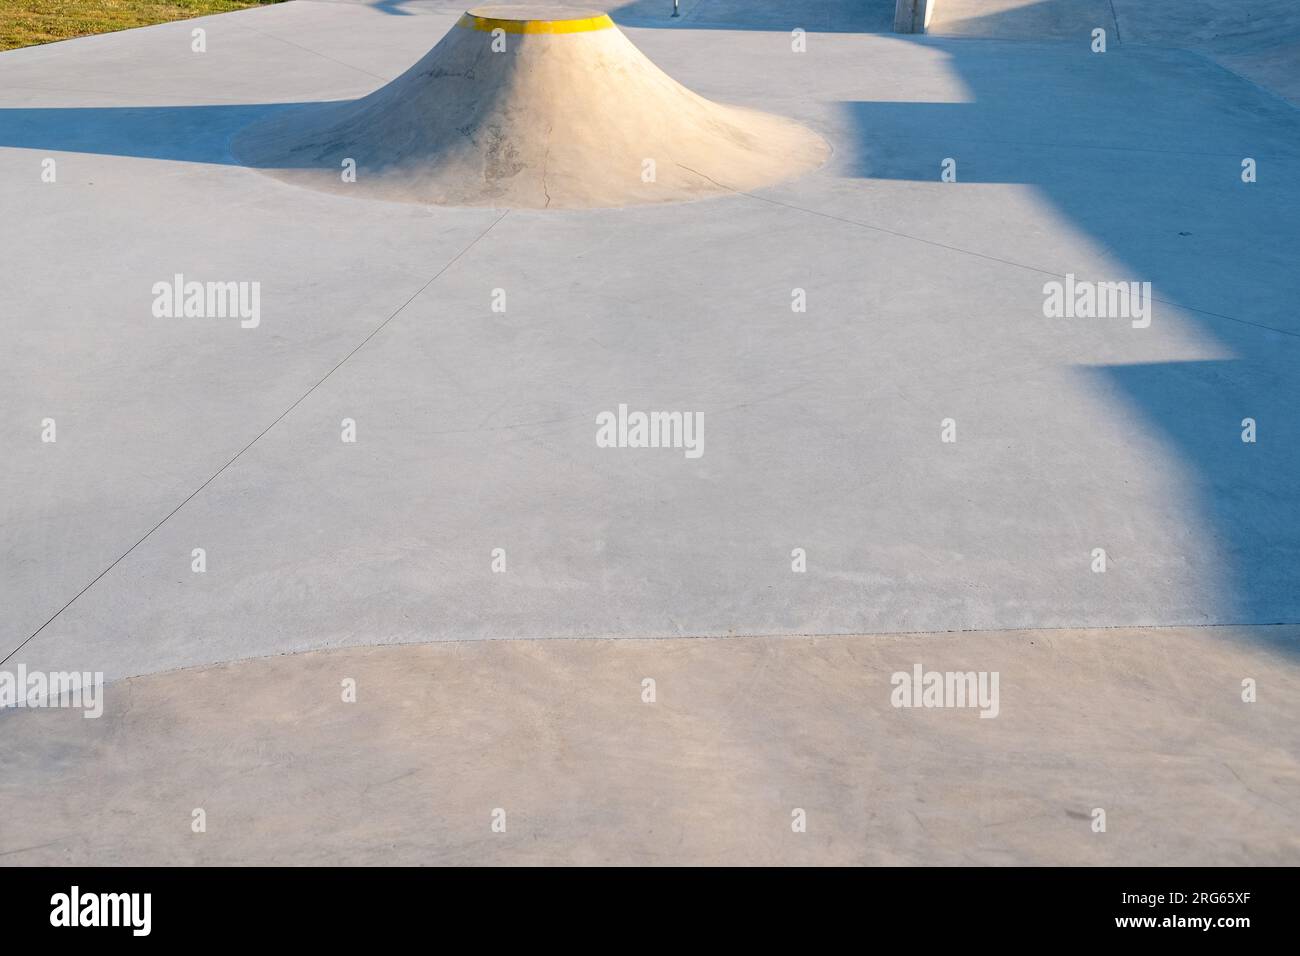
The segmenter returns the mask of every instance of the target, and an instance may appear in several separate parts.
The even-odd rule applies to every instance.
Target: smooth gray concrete
[[[927,32],[938,35],[953,36],[1073,40],[1088,47],[1094,27],[1107,30],[1108,43],[1119,43],[1113,0],[935,0]]]
[[[850,633],[1300,621],[1300,427],[1295,416],[1300,275],[1294,267],[1300,114],[1280,99],[1190,52],[1122,47],[1100,59],[1075,46],[814,33],[799,54],[784,31],[634,29],[628,35],[669,74],[707,97],[791,116],[821,132],[837,152],[822,171],[763,192],[683,205],[575,212],[438,209],[360,201],[290,187],[230,162],[227,139],[271,104],[359,96],[401,73],[451,26],[451,14],[396,15],[358,5],[300,2],[0,54],[0,320],[8,347],[0,356],[3,648],[9,666],[103,671],[114,678],[197,664],[341,645],[481,638]],[[1044,282],[1063,275],[1152,282],[1158,301],[1150,329],[1111,319],[1044,319]],[[235,319],[154,319],[151,286],[172,276],[262,283],[261,326],[242,330]],[[596,447],[595,415],[618,407],[704,412],[706,453]],[[189,51],[194,24],[208,29],[208,53]],[[1259,159],[1259,182],[1241,183],[1244,156]],[[1239,441],[1244,417],[1259,421],[1258,443]],[[356,419],[358,443],[340,442],[341,419]],[[958,159],[958,182],[938,181],[946,157]],[[191,573],[191,549],[206,548],[207,573]],[[57,444],[39,441],[44,418],[57,419]],[[41,182],[43,158],[57,159],[58,182]],[[792,549],[806,549],[808,572],[791,573]],[[506,550],[508,572],[491,573],[492,549]],[[957,443],[940,442],[943,419],[956,420]],[[807,290],[807,312],[791,312],[793,289]],[[1097,547],[1108,551],[1107,573],[1090,570]],[[507,312],[492,312],[493,289],[506,290]]]
[[[472,642],[321,652],[151,676],[108,686],[98,721],[67,710],[0,713],[0,864],[759,864],[1296,865],[1300,858],[1300,683],[1294,659],[1300,629],[1293,627],[766,639]],[[988,720],[969,709],[893,708],[891,675],[919,664],[936,670],[998,670],[1000,714]],[[1241,680],[1256,680],[1257,701],[1241,701]],[[342,702],[343,680],[356,681],[356,703]],[[792,830],[795,809],[805,811],[806,833]],[[194,810],[204,810],[206,832],[193,832]],[[490,829],[496,809],[504,811],[505,832]],[[654,703],[642,701],[646,678],[654,680]]]
[[[1300,104],[1300,6],[1292,0],[1079,0],[933,0],[933,15],[926,31],[934,35],[1031,40],[1058,39],[1089,48],[1094,28],[1105,29],[1108,49],[1120,44],[1176,48],[1203,53],[1229,69]]]
[[[752,0],[679,0],[679,17],[673,18],[673,0],[612,0],[608,3],[594,5],[583,0],[553,0],[551,5],[581,10],[595,7],[606,11],[620,24],[671,29],[718,29],[789,31],[798,28],[808,31],[857,32],[887,32],[891,30],[896,0],[786,0],[780,3],[757,3]],[[462,0],[335,0],[328,1],[365,4],[390,16],[415,16],[433,12],[459,15],[468,5]]]
[[[1251,0],[1245,3],[1227,3],[1222,0],[1161,0],[1154,2],[1135,0],[1113,0],[1122,37],[1137,43],[1193,49],[1204,52],[1218,62],[1300,105],[1300,6],[1290,0]]]
[[[68,710],[0,711],[0,863],[892,863],[1297,864],[1297,666],[1300,612],[1300,426],[1297,422],[1299,115],[1289,103],[1296,47],[1283,7],[1268,30],[1201,0],[1204,16],[1141,21],[1116,0],[1119,42],[1102,55],[1029,29],[1009,40],[887,37],[893,3],[688,1],[678,22],[663,3],[619,3],[613,14],[648,57],[701,96],[795,117],[832,143],[830,164],[782,186],[684,205],[580,211],[426,208],[300,190],[233,162],[231,137],[288,104],[360,97],[405,71],[452,25],[460,3],[296,3],[0,54],[0,410],[0,669],[105,671],[105,717]],[[1154,284],[1150,328],[1119,319],[1045,319],[1043,284],[1065,276]],[[894,709],[889,675],[915,667],[1000,673],[1000,712]],[[597,448],[595,417],[618,407],[703,412],[705,451]],[[261,283],[261,322],[154,316],[153,284],[186,279]],[[344,678],[358,680],[358,703],[339,700]],[[206,54],[189,50],[194,27],[208,30]],[[356,444],[339,441],[342,419],[356,420]],[[495,807],[508,811],[507,833],[489,829]],[[792,809],[807,811],[807,833],[790,831]],[[1241,442],[1243,418],[1257,420],[1257,442]]]

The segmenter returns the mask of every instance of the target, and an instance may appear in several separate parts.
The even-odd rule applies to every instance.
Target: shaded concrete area
[[[1300,673],[1292,658],[1300,627],[765,638],[590,641],[491,641],[308,653],[150,676],[109,685],[98,721],[66,709],[0,713],[0,862],[11,864],[601,863],[870,864],[1296,864],[1300,859]],[[999,671],[999,716],[985,720],[973,709],[904,709],[891,706],[891,673],[924,670]],[[1256,680],[1257,702],[1241,701],[1244,678]],[[792,832],[793,810],[806,811],[807,832]],[[191,832],[195,808],[206,812],[206,833]],[[356,703],[342,702],[344,680],[356,681]],[[490,829],[497,808],[505,810],[505,833]],[[1091,829],[1096,808],[1105,810],[1106,832]],[[655,702],[642,702],[645,678],[654,679]]]
[[[1300,6],[1291,0],[1078,0],[938,0],[927,33],[955,37],[1071,41],[1082,49],[1088,49],[1094,28],[1105,29],[1108,49],[1124,44],[1185,49],[1213,57],[1216,61],[1300,105]]]
[[[1237,609],[1226,620],[1268,622],[1295,620],[1291,614],[1262,612],[1258,573],[1274,574],[1277,587],[1293,591],[1300,563],[1297,541],[1300,511],[1277,512],[1275,503],[1290,496],[1294,466],[1282,462],[1300,442],[1289,407],[1297,385],[1293,309],[1265,307],[1264,300],[1295,280],[1293,243],[1275,232],[1270,196],[1240,181],[1241,158],[1248,155],[1289,179],[1294,174],[1295,109],[1221,70],[1214,92],[1199,83],[1205,60],[1185,51],[1122,48],[1103,57],[1059,45],[984,41],[944,44],[945,63],[963,82],[969,96],[960,100],[847,102],[844,107],[858,129],[847,145],[863,178],[924,182],[933,178],[936,150],[955,158],[968,189],[997,184],[1021,184],[1109,253],[1117,270],[1150,278],[1161,301],[1195,305],[1187,316],[1223,347],[1216,357],[1141,360],[1136,340],[1123,359],[1077,364],[1078,379],[1114,399],[1114,410],[1155,430],[1176,453],[1194,487],[1195,509],[1224,547],[1221,580]],[[1132,108],[1145,72],[1129,69],[1138,58],[1173,86],[1201,94],[1157,109]],[[1240,427],[1247,416],[1281,427],[1281,444],[1243,446]],[[1085,130],[1078,125],[1089,103],[1115,105],[1105,120]],[[1208,99],[1241,105],[1206,123]],[[1256,108],[1277,119],[1279,138],[1263,135]],[[1240,559],[1261,548],[1274,555],[1250,571]],[[961,219],[970,216],[969,191],[944,203],[961,205]],[[1141,197],[1121,184],[1135,173],[1142,179]],[[1020,249],[1009,257],[1026,264],[1034,258]],[[1127,215],[1115,204],[1123,193],[1131,204]]]
[[[1300,105],[1300,5],[1288,0],[1252,0],[1238,3],[1221,0],[1114,0],[1121,34],[1125,39],[1144,44],[1174,46],[1205,52],[1217,61]]]

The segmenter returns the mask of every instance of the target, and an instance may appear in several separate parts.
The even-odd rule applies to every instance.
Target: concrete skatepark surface
[[[148,751],[158,723],[190,719],[238,739],[258,713],[201,696],[246,658],[250,681],[300,681],[333,654],[391,654],[371,675],[380,684],[480,640],[505,672],[537,658],[564,667],[546,639],[600,639],[579,666],[601,687],[627,638],[650,656],[709,652],[711,668],[771,652],[791,671],[836,640],[878,685],[886,633],[954,633],[909,639],[901,670],[941,639],[973,667],[1014,670],[1007,629],[1097,628],[1054,643],[1033,694],[1014,727],[946,711],[879,739],[883,755],[943,732],[956,767],[980,767],[1076,712],[1063,707],[1081,660],[1164,691],[1110,724],[1108,759],[1071,737],[1060,756],[1011,761],[1005,787],[1044,809],[1041,824],[1002,841],[991,810],[877,854],[839,833],[820,847],[835,862],[1297,862],[1294,721],[1296,634],[1266,626],[1300,622],[1296,270],[1299,116],[1286,88],[1186,41],[1128,42],[1119,0],[1120,41],[1099,57],[1082,37],[889,37],[892,6],[811,4],[783,15],[700,1],[674,27],[650,4],[611,10],[630,40],[673,79],[707,99],[791,118],[835,150],[826,165],[778,184],[686,204],[577,210],[433,207],[302,189],[241,165],[231,140],[295,105],[360,99],[398,78],[454,26],[462,4],[293,3],[0,54],[0,199],[9,225],[0,235],[0,314],[9,347],[0,355],[3,667],[105,672],[107,717],[84,731],[63,711],[0,712],[6,795],[29,822],[0,838],[3,861],[236,859],[255,828],[221,849],[76,832],[74,797],[43,826],[30,799],[62,780],[104,784],[138,820],[162,820],[143,783],[167,772]],[[1058,844],[1096,799],[1080,782],[1099,762],[1121,790],[1125,720],[1149,730],[1143,815],[1200,772],[1180,828],[1154,845]],[[596,447],[595,415],[620,406],[703,411],[705,452]],[[1153,283],[1153,321],[1044,318],[1044,283],[1065,278]],[[151,286],[174,277],[261,283],[260,322],[151,316]],[[866,738],[889,711],[844,675],[836,713],[817,711],[823,739]],[[198,761],[173,778],[186,838],[191,789],[226,786],[249,767],[243,750],[227,764]],[[1218,703],[1192,745],[1177,734],[1180,701],[1223,693],[1260,723]],[[438,756],[394,735],[388,757],[357,770],[370,783]],[[771,772],[778,817],[807,760],[778,747]],[[524,765],[489,761],[463,791],[477,804]],[[372,830],[318,849],[317,859],[363,859],[383,837]],[[731,830],[715,847],[726,861],[780,861],[775,843],[742,852]],[[1278,47],[1236,38],[1242,62],[1285,64]],[[330,750],[321,728],[289,715],[311,760]],[[1274,689],[1248,706],[1228,692],[1258,671]],[[549,859],[581,860],[573,829],[556,835]],[[548,693],[529,684],[502,705],[518,716]],[[1103,681],[1087,705],[1138,706]],[[1232,812],[1199,844],[1190,833],[1227,801]],[[115,745],[127,746],[141,777],[111,771]],[[312,857],[303,835],[284,837],[284,860]],[[470,846],[465,858],[523,861],[515,852]],[[341,766],[365,734],[351,727],[334,755]],[[591,851],[618,852],[617,817]],[[1233,748],[1252,753],[1249,767],[1219,772]],[[618,748],[618,722],[583,752]],[[792,52],[790,29],[807,21],[807,52]],[[698,681],[691,706],[723,713]],[[75,737],[86,749],[76,768],[59,758]],[[273,657],[380,644],[411,648]],[[193,26],[207,29],[207,53],[190,51]],[[1241,182],[1242,158],[1258,160],[1258,182]],[[39,441],[43,419],[57,420],[57,443]],[[42,159],[57,160],[58,182],[41,182]],[[1244,418],[1258,421],[1259,441],[1241,442]],[[357,442],[340,442],[342,419],[356,421]],[[206,550],[207,572],[191,572],[192,549]],[[703,837],[674,859],[703,860]],[[1107,550],[1107,572],[1091,571],[1093,549]],[[794,548],[807,552],[807,572],[791,573]],[[951,156],[958,181],[939,180]]]
[[[0,790],[9,833],[0,860],[12,864],[531,864],[1056,865],[1291,864],[1300,851],[1299,680],[1286,658],[1300,633],[1293,628],[1012,632],[974,642],[963,636],[467,642],[316,652],[135,679],[119,685],[113,714],[89,722],[74,712],[26,712],[7,722],[8,752]],[[889,673],[925,666],[1001,669],[1003,710],[993,721],[967,713],[892,709]],[[1255,705],[1239,701],[1239,674],[1256,676],[1262,695]],[[342,678],[356,680],[356,703],[341,703]],[[206,833],[190,830],[193,809],[206,811]],[[642,702],[642,680],[656,680],[656,702]],[[1097,807],[1107,811],[1106,833],[1090,828]],[[807,831],[790,830],[795,809],[806,812]],[[489,828],[495,809],[505,811],[505,832]]]
[[[1292,0],[1255,0],[1239,3],[1222,0],[935,0],[934,13],[926,32],[931,35],[1066,40],[1086,43],[1095,28],[1105,29],[1109,44],[1174,48],[1203,53],[1228,68],[1300,104],[1300,11]]]

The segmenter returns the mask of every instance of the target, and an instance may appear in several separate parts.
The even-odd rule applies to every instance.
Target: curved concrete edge
[[[561,34],[589,32],[614,28],[613,20],[606,14],[592,11],[567,17],[557,17],[549,19],[533,19],[505,16],[509,9],[485,7],[470,10],[463,14],[457,22],[455,27],[489,33],[499,30],[507,34],[521,35],[532,34]]]
[[[136,678],[108,685],[103,717],[89,720],[71,709],[0,713],[0,803],[6,807],[0,862],[8,864],[1081,864],[1291,864],[1300,858],[1300,626],[1000,632],[876,637],[568,640],[558,639],[367,647],[284,656]],[[982,719],[980,707],[897,707],[902,680],[918,667],[928,672],[998,674],[996,718]],[[1105,812],[1106,832],[1094,831],[1097,809]],[[1256,699],[1242,700],[1249,679]]]

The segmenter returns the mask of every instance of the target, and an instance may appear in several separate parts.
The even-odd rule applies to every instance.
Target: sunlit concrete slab
[[[3,653],[11,666],[102,671],[110,677],[341,645],[492,638],[868,633],[1045,627],[1277,623],[1300,617],[1300,430],[1294,414],[1298,342],[1296,249],[1300,115],[1285,101],[1193,52],[1122,45],[1099,57],[1080,44],[899,38],[826,28],[797,53],[786,28],[684,29],[624,23],[629,38],[668,74],[709,99],[784,115],[817,130],[835,150],[825,167],[777,186],[689,204],[579,211],[438,208],[366,201],[289,186],[233,160],[229,139],[280,105],[363,96],[402,73],[449,29],[460,11],[442,4],[403,14],[358,4],[299,2],[0,55],[0,263],[3,532]],[[597,447],[596,416],[620,408],[703,413],[703,451]],[[259,321],[155,317],[152,287],[174,278],[260,283]],[[1045,283],[1151,282],[1151,321],[1044,317]],[[191,52],[194,27],[207,29],[207,53]],[[1243,158],[1257,161],[1257,182],[1242,182]],[[57,422],[57,442],[42,442],[44,419]],[[42,182],[45,158],[56,160],[57,182]]]
[[[1118,41],[1115,15],[1112,0],[931,0],[932,13],[925,32],[932,34],[953,36],[1072,40],[1082,43],[1090,42],[1092,29],[1106,30],[1109,40]]]
[[[989,634],[580,641],[487,641],[317,652],[138,678],[105,687],[102,717],[89,720],[72,710],[0,713],[1,864],[416,865],[440,864],[837,865],[1294,865],[1300,857],[1300,688],[1294,663],[1298,629],[1291,627],[1028,632]],[[944,709],[893,706],[897,690],[918,665],[926,670],[998,672],[996,707]],[[1244,678],[1254,680],[1258,698],[1242,701]]]

